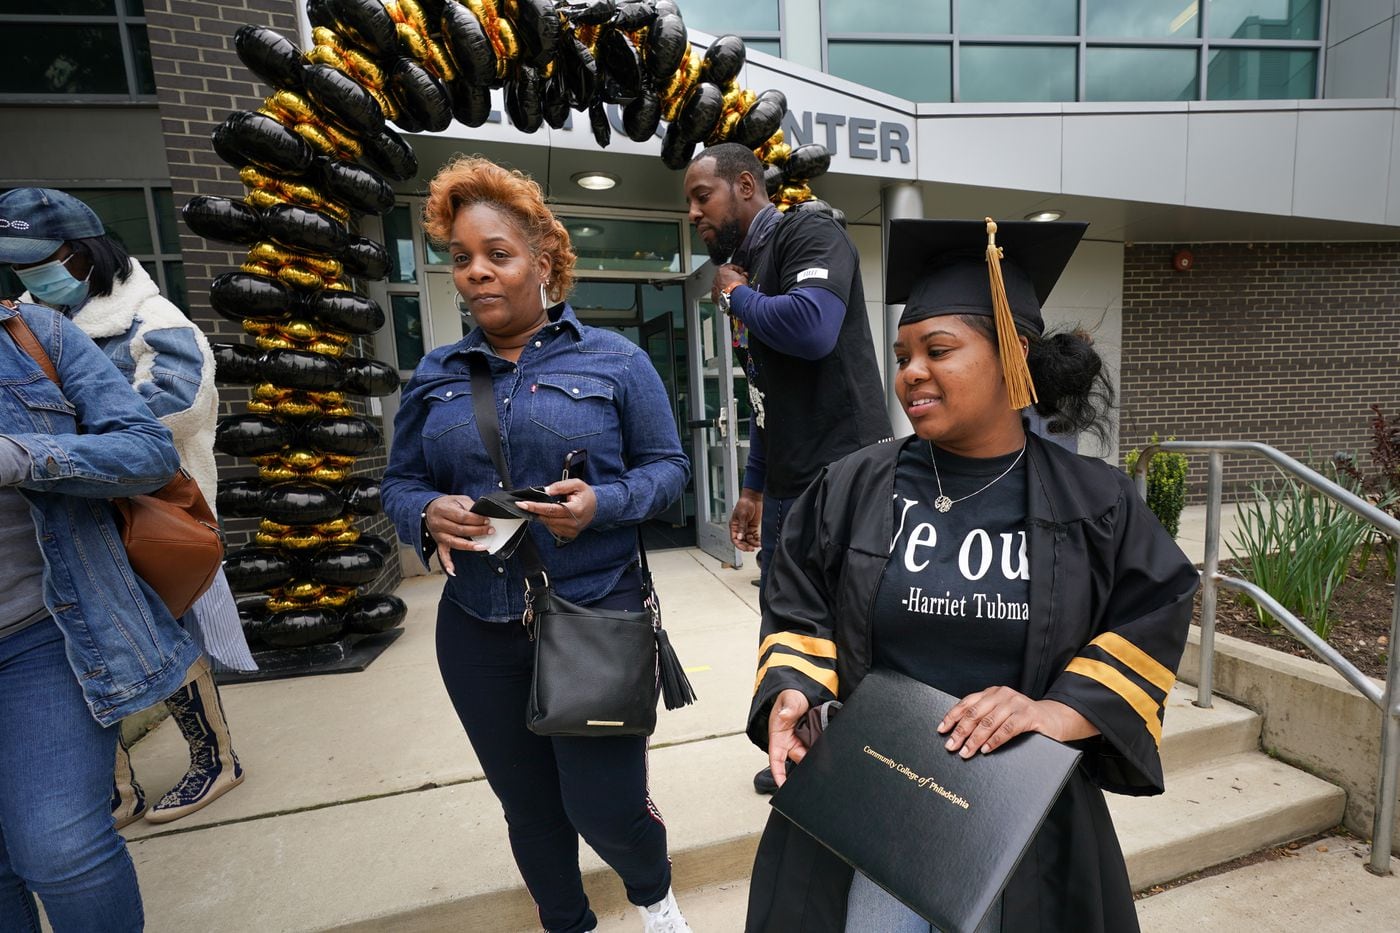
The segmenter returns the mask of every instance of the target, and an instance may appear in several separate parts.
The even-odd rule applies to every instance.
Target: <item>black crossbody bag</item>
[[[589,608],[568,602],[551,586],[533,535],[527,531],[516,551],[526,572],[526,607],[522,621],[535,645],[534,668],[526,714],[528,729],[539,735],[599,736],[604,735],[650,735],[655,728],[658,693],[663,696],[668,710],[694,703],[694,693],[662,627],[659,603],[652,581],[639,531],[638,550],[645,602],[643,611]],[[474,413],[480,435],[506,489],[513,488],[503,453],[489,363],[477,353],[470,356]]]

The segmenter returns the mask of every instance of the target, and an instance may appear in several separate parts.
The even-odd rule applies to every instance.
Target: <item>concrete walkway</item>
[[[190,818],[159,827],[141,821],[126,829],[142,885],[151,933],[200,929],[213,931],[408,930],[512,930],[517,925],[491,923],[493,897],[519,887],[499,811],[440,683],[434,656],[433,629],[441,576],[410,577],[398,591],[410,606],[404,636],[365,672],[225,687],[223,693],[236,744],[249,776],[244,785]],[[764,757],[740,734],[752,688],[757,607],[754,566],[728,571],[697,550],[660,551],[652,559],[668,625],[702,702],[678,712],[662,712],[652,748],[653,795],[677,840],[703,833],[752,846],[752,831],[766,818],[767,800],[743,790]],[[1400,882],[1366,875],[1358,859],[1331,854],[1327,876],[1275,879],[1301,859],[1261,865],[1143,901],[1142,917],[1150,930],[1183,925],[1171,916],[1190,917],[1198,930],[1201,918],[1226,907],[1243,910],[1252,920],[1232,922],[1229,929],[1381,929],[1358,918],[1334,927],[1308,916],[1306,927],[1262,920],[1280,899],[1314,899],[1335,909],[1390,896],[1388,918],[1400,917]],[[678,885],[685,885],[697,931],[740,930],[747,879],[706,876],[707,866],[677,863]],[[157,798],[184,773],[186,752],[173,723],[164,723],[132,751],[139,780]],[[693,784],[696,755],[713,770],[718,757],[733,783],[722,794]],[[1198,561],[1204,509],[1184,515],[1181,544]],[[619,907],[600,930],[636,930],[637,920]],[[583,867],[608,885],[598,858],[584,848]],[[1190,897],[1216,898],[1219,906],[1191,906]],[[459,911],[463,901],[479,904],[471,921]],[[1175,916],[1163,905],[1186,903]]]

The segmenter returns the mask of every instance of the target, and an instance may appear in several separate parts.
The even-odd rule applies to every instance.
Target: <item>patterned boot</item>
[[[120,731],[120,726],[116,726],[118,733],[118,740],[115,759],[114,780],[111,807],[116,829],[120,830],[136,820],[146,811],[146,802],[143,788],[135,781],[128,748]]]
[[[231,744],[230,734],[212,674],[207,669],[165,702],[190,747],[190,768],[182,779],[150,809],[145,818],[150,822],[161,823],[173,821],[200,809],[243,781],[243,771]]]

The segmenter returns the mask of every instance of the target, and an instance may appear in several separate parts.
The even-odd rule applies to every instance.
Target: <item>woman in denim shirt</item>
[[[49,308],[0,305],[0,320],[21,314],[58,370],[62,391],[7,334],[0,334],[0,545],[7,584],[0,596],[0,915],[0,929],[38,932],[37,894],[55,931],[140,931],[144,917],[135,871],[110,813],[111,771],[119,719],[160,701],[178,689],[200,654],[157,596],[131,571],[107,500],[153,491],[163,486],[180,466],[170,435],[96,345],[77,326]]]
[[[435,551],[449,577],[439,607],[436,648],[444,684],[505,815],[515,860],[550,933],[579,933],[597,925],[581,883],[578,861],[579,835],[619,874],[648,931],[688,931],[672,896],[664,826],[647,793],[645,737],[540,737],[526,730],[525,713],[534,655],[523,626],[525,583],[519,559],[491,554],[477,539],[492,531],[488,519],[469,511],[475,498],[500,488],[502,482],[475,424],[469,360],[477,356],[489,365],[505,458],[513,487],[544,486],[560,503],[527,504],[540,520],[528,524],[554,587],[569,601],[602,607],[641,609],[643,596],[637,561],[638,526],[681,497],[690,473],[664,387],[643,350],[616,334],[582,325],[564,299],[572,286],[575,257],[566,230],[547,208],[537,183],[481,158],[460,158],[435,177],[425,209],[425,227],[452,256],[454,283],[476,326],[463,340],[427,354],[403,394],[382,495],[401,538],[428,559]],[[559,479],[565,456],[575,448],[588,450],[588,479]]]

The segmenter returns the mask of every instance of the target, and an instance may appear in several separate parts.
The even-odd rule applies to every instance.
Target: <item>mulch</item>
[[[1378,556],[1370,560],[1364,572],[1358,572],[1355,565],[1334,596],[1330,615],[1333,623],[1328,642],[1365,674],[1382,680],[1386,678],[1390,647],[1389,641],[1395,592],[1394,580],[1387,576],[1384,560]],[[1265,631],[1260,625],[1257,610],[1239,594],[1221,589],[1217,601],[1216,630],[1252,643],[1279,650],[1298,657],[1318,660],[1307,647],[1278,625],[1275,632]],[[1222,573],[1249,578],[1231,566],[1232,562],[1221,561]],[[1199,591],[1192,624],[1199,624]]]

